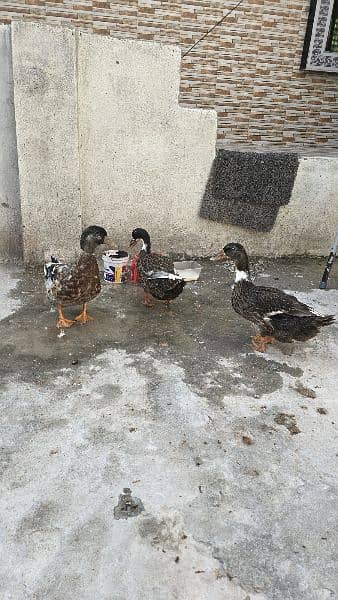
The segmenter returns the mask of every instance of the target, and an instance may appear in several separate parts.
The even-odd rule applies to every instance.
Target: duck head
[[[114,242],[109,238],[105,229],[99,226],[93,225],[88,227],[82,232],[80,240],[80,246],[83,251],[89,254],[93,254],[97,246],[104,244],[113,246]]]
[[[146,253],[150,253],[151,246],[150,237],[148,233],[145,229],[139,228],[137,228],[132,231],[132,238],[129,245],[130,247],[134,246],[137,242],[138,240],[142,240],[143,241],[142,250],[146,252]]]
[[[249,263],[247,254],[244,248],[241,244],[237,243],[229,243],[222,248],[216,256],[215,256],[210,260],[217,261],[226,260],[234,262],[235,267],[235,282],[238,282],[242,280],[246,280],[250,278],[249,267]]]

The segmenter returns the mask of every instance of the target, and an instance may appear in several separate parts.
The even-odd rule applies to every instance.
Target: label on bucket
[[[108,251],[104,253],[102,257],[104,264],[104,279],[112,283],[122,283],[124,280],[124,273],[126,272],[129,260],[129,257],[128,253],[122,250],[116,251]]]

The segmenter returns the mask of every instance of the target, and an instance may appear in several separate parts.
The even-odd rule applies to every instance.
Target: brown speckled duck
[[[51,262],[44,265],[45,284],[47,290],[47,294],[50,300],[57,303],[58,311],[58,315],[57,328],[69,328],[76,322],[84,324],[94,319],[87,314],[87,303],[98,295],[101,290],[101,285],[98,267],[94,252],[98,245],[112,243],[108,237],[105,229],[98,226],[90,226],[83,231],[80,240],[80,246],[83,251],[78,261],[73,265],[68,265],[51,256]],[[62,305],[74,305],[77,304],[83,304],[82,312],[73,320],[70,320],[65,317],[62,310]]]
[[[136,267],[140,281],[145,293],[144,300],[144,304],[151,309],[154,305],[152,298],[163,301],[169,306],[171,301],[181,294],[186,283],[182,278],[175,273],[173,261],[169,257],[153,254],[151,252],[151,246],[150,237],[147,231],[141,228],[137,228],[132,231],[132,238],[130,242],[130,246],[134,246],[138,240],[142,240],[143,244],[136,265]]]
[[[235,265],[235,282],[232,297],[232,305],[235,311],[258,326],[260,334],[252,337],[252,343],[255,349],[262,352],[266,351],[266,345],[272,343],[276,340],[281,342],[304,341],[312,338],[318,334],[321,327],[329,325],[334,321],[334,315],[322,316],[315,313],[311,308],[294,297],[276,288],[257,286],[250,280],[249,263],[247,254],[243,246],[237,243],[230,243],[225,246],[213,260],[220,260],[225,259],[233,261]]]

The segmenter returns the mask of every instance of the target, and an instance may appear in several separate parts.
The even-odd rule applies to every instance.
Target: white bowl
[[[200,264],[195,261],[180,261],[178,262],[174,262],[174,267],[175,273],[181,277],[186,281],[198,281],[202,268]]]

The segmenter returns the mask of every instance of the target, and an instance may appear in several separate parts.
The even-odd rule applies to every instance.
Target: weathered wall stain
[[[43,94],[47,92],[49,85],[48,79],[48,75],[45,70],[34,65],[30,66],[31,67],[21,69],[19,74],[21,82],[21,86],[26,89],[27,94]]]

